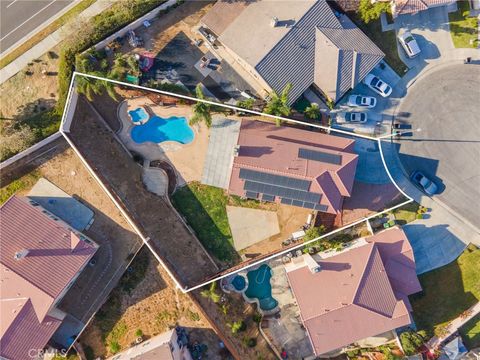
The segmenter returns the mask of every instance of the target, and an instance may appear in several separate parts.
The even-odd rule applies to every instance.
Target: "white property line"
[[[164,268],[176,285],[183,293],[187,293],[222,279],[226,277],[288,253],[295,250],[302,248],[306,245],[332,235],[400,207],[414,201],[410,196],[403,192],[395,182],[388,169],[385,161],[381,146],[381,139],[369,136],[357,134],[337,129],[272,115],[228,105],[184,95],[177,94],[170,92],[154,89],[88,74],[81,73],[75,71],[73,74],[64,110],[60,127],[60,131],[72,148],[95,179],[124,216],[135,231]],[[69,104],[76,76],[83,76],[113,83],[124,86],[132,87],[146,91],[154,92],[170,96],[206,103],[213,105],[253,114],[292,123],[320,128],[326,130],[376,141],[378,143],[383,165],[391,181],[401,194],[405,196],[408,200],[401,203],[390,208],[363,218],[311,240],[302,243],[260,260],[254,262],[231,272],[219,276],[215,278],[189,288],[183,288],[169,269],[159,256],[149,244],[149,238],[144,236],[134,222],[103,183],[71,140],[63,128],[64,120],[68,113]]]

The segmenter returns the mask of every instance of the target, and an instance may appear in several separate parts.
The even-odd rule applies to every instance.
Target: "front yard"
[[[458,10],[454,12],[449,13],[449,19],[450,31],[455,48],[476,48],[478,44],[478,21],[476,17],[469,17],[470,8],[469,1],[457,1]]]
[[[429,337],[435,335],[441,335],[446,325],[462,313],[480,300],[480,250],[471,244],[460,257],[454,262],[445,266],[419,276],[420,281],[423,289],[422,293],[410,297],[411,302],[413,309],[413,317],[418,329],[426,331]]]
[[[357,13],[348,13],[349,17],[385,54],[385,60],[399,76],[403,76],[408,69],[406,65],[402,61],[398,55],[396,34],[394,30],[382,32],[381,22],[380,19],[370,21],[368,24],[362,21]]]
[[[463,340],[468,349],[472,349],[475,348],[480,347],[480,315],[477,315],[468,322],[462,327],[459,330]]]

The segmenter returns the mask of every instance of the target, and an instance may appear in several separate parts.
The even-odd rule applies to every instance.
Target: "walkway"
[[[466,312],[450,322],[446,328],[446,332],[443,336],[439,338],[435,336],[427,342],[427,346],[431,349],[435,349],[442,344],[443,340],[444,341],[452,335],[461,327],[471,319],[480,313],[480,302],[479,302],[473,306],[469,309]],[[464,314],[469,314],[465,317]]]
[[[6,81],[24,68],[31,61],[40,57],[60,43],[66,36],[68,32],[68,25],[65,25],[60,28],[49,35],[36,45],[31,48],[2,69],[0,69],[0,84]],[[102,12],[113,4],[111,1],[102,0],[98,0],[76,17],[86,20]],[[80,22],[80,19],[76,20]]]

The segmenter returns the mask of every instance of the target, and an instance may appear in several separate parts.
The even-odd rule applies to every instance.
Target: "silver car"
[[[376,76],[372,74],[369,74],[365,77],[364,82],[365,84],[374,91],[383,97],[387,97],[391,94],[392,90],[392,87],[382,80]]]
[[[400,43],[404,49],[406,53],[409,58],[413,58],[417,56],[421,51],[419,47],[417,42],[410,32],[407,31],[397,37]]]
[[[437,193],[438,189],[437,185],[423,174],[421,171],[414,171],[411,176],[411,180],[421,189],[427,194],[431,196]]]
[[[338,124],[347,123],[365,123],[367,120],[367,114],[363,112],[340,112],[338,113],[337,114],[336,121]]]
[[[348,99],[348,105],[353,107],[374,108],[376,105],[376,97],[357,95],[350,95]]]

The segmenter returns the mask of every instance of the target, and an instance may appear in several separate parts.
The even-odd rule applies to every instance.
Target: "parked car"
[[[368,74],[364,79],[364,83],[374,91],[383,97],[387,97],[391,94],[392,90],[392,87],[376,76],[372,74]]]
[[[407,31],[397,37],[400,43],[404,49],[407,54],[408,58],[413,58],[417,56],[421,51],[419,47],[417,42],[410,32]]]
[[[367,120],[367,114],[363,112],[339,112],[338,114],[337,112],[336,122],[340,124],[343,123],[365,123]]]
[[[437,194],[436,193],[438,189],[437,185],[427,177],[420,171],[416,171],[412,173],[411,178],[414,183],[427,194],[431,196],[435,194]]]
[[[376,105],[376,97],[357,95],[350,95],[348,99],[348,105],[350,106],[359,107],[370,108],[374,108]]]

